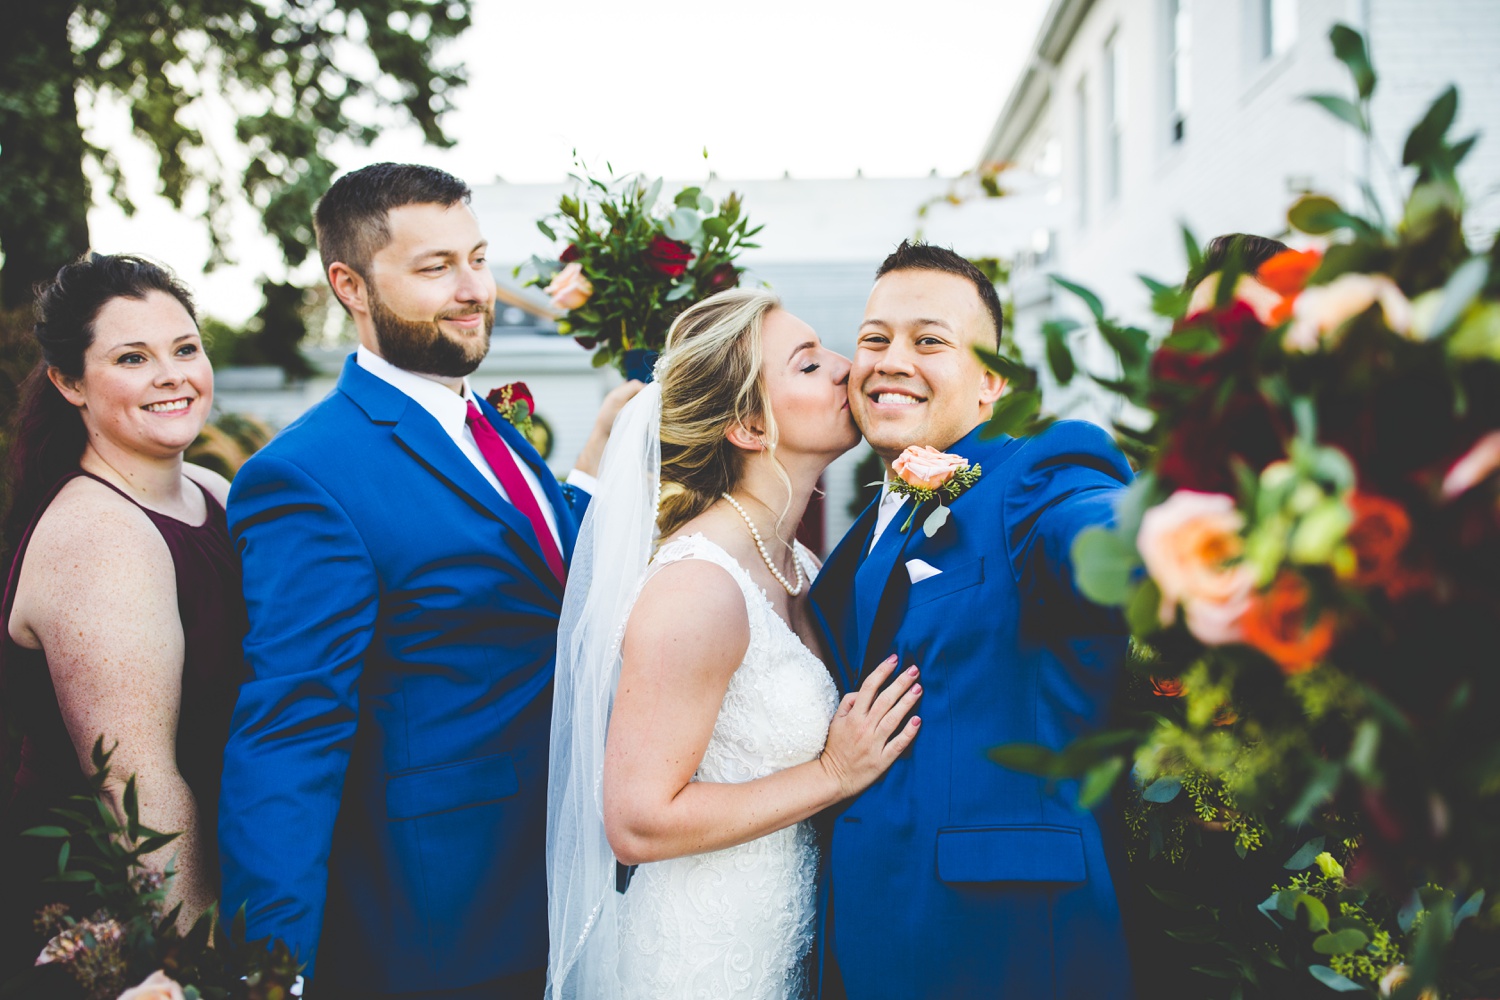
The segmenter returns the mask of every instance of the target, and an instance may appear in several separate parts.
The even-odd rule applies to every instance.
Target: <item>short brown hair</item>
[[[384,162],[370,165],[345,175],[333,184],[318,203],[314,215],[315,232],[325,276],[333,263],[340,262],[367,278],[371,259],[391,241],[388,219],[390,210],[412,204],[434,204],[446,207],[471,200],[471,190],[463,181],[440,169],[427,166]]]
[[[918,241],[903,240],[878,268],[876,280],[891,272],[909,270],[932,270],[955,274],[972,282],[981,300],[992,319],[995,331],[995,346],[999,346],[1003,331],[1003,316],[1001,303],[994,285],[972,262],[951,249]]]

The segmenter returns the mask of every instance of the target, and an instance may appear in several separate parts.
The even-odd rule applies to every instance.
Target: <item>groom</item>
[[[560,487],[531,445],[471,389],[466,379],[488,352],[495,288],[466,184],[438,169],[379,163],[345,175],[321,199],[314,222],[326,276],[358,332],[359,344],[331,394],[246,463],[235,479],[228,506],[230,528],[242,561],[250,628],[244,647],[252,675],[241,691],[225,756],[220,829],[225,914],[247,904],[249,935],[282,937],[307,963],[311,998],[541,996],[547,948],[544,830],[552,674],[565,568],[587,497]],[[615,390],[579,465],[595,462],[613,412],[628,396]]]
[[[812,594],[846,692],[893,651],[923,671],[922,735],[888,773],[831,821],[830,886],[821,970],[823,995],[865,1000],[897,996],[1020,1000],[1129,997],[1131,979],[1106,842],[1094,815],[1075,808],[1076,788],[1004,769],[985,758],[989,747],[1019,741],[1057,748],[1102,726],[1127,651],[1123,624],[1076,593],[1068,553],[1080,529],[1107,522],[1132,472],[1105,432],[1088,423],[1062,421],[1036,437],[983,439],[980,432],[1004,382],[979,362],[974,347],[997,348],[1002,314],[994,288],[972,264],[947,249],[904,242],[880,267],[860,329],[848,386],[853,418],[887,468],[908,446],[925,445],[960,456],[982,469],[977,482],[949,503],[950,520],[930,538],[920,529],[930,503],[902,530],[915,503],[887,490],[858,520],[822,569]]]

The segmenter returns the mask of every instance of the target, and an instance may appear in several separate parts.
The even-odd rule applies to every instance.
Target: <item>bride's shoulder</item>
[[[716,644],[743,651],[750,639],[749,619],[744,592],[729,567],[715,559],[695,557],[687,551],[707,541],[700,536],[685,536],[664,543],[660,555],[668,552],[667,545],[682,551],[682,556],[656,565],[645,581],[629,617],[625,638],[626,651],[643,643],[655,647],[665,637],[678,653]]]

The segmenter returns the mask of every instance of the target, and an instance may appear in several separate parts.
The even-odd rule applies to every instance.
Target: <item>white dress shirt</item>
[[[356,363],[366,371],[392,386],[416,402],[433,417],[457,446],[464,456],[496,491],[509,502],[509,498],[480,450],[467,422],[467,406],[474,398],[467,377],[462,381],[462,396],[431,377],[399,368],[361,344],[356,351]],[[502,438],[537,501],[544,518],[560,550],[561,544],[555,513],[533,470]]]
[[[872,551],[878,541],[905,502],[906,497],[900,494],[891,492],[888,481],[883,484],[877,515],[877,519],[868,551]]]

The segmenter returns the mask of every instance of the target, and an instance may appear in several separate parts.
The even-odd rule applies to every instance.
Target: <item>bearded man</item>
[[[588,494],[560,487],[530,443],[469,387],[467,378],[488,352],[496,289],[467,185],[442,171],[415,165],[375,164],[338,179],[317,206],[315,224],[325,276],[359,332],[359,350],[347,360],[336,389],[244,465],[229,494],[229,523],[242,563],[250,624],[244,648],[252,676],[240,693],[225,758],[220,827],[225,914],[246,905],[249,935],[284,938],[307,964],[310,996],[483,997],[542,994],[547,946],[544,846],[548,739],[556,633],[567,563]],[[629,389],[611,394],[579,465],[588,472]]]

